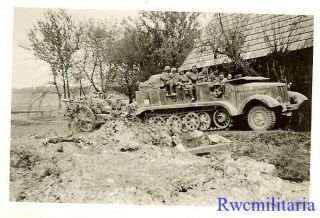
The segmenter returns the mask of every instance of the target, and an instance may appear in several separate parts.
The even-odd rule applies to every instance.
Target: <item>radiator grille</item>
[[[289,102],[289,99],[287,90],[286,86],[278,86],[277,88],[278,90],[278,94],[281,98],[282,99],[282,103]],[[276,95],[275,97],[277,97]]]

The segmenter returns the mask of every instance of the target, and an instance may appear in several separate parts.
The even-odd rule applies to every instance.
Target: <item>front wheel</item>
[[[274,127],[276,120],[276,116],[274,111],[270,109],[263,106],[256,106],[251,108],[248,114],[247,119],[249,127],[253,130],[260,131],[264,131],[272,129]]]

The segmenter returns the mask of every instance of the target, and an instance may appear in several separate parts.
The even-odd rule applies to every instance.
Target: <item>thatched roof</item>
[[[277,44],[287,48],[289,52],[292,51],[313,46],[313,16],[302,16],[280,15],[250,14],[221,14],[222,22],[225,29],[238,27],[244,24],[243,32],[245,36],[244,44],[242,48],[242,57],[245,59],[251,59],[265,56],[272,52],[272,45]],[[201,38],[196,41],[193,49],[186,58],[181,67],[182,70],[190,69],[193,65],[197,65],[198,68],[212,66],[230,62],[229,58],[223,55],[218,54],[214,55],[212,48],[207,42],[212,39],[214,34],[212,31],[219,24],[217,19],[213,18],[203,32]],[[244,23],[242,18],[241,23],[239,25],[239,15],[246,18],[246,22]]]

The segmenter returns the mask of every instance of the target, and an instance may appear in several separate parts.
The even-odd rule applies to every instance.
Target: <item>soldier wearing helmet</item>
[[[198,80],[198,71],[196,65],[193,65],[191,71],[190,71],[186,74],[189,79],[190,79],[190,83],[189,88],[191,89],[190,93],[191,97],[192,102],[193,101],[195,100],[194,95],[195,97],[195,86]]]
[[[161,80],[164,84],[164,86],[166,87],[166,91],[167,90],[169,95],[175,95],[174,88],[172,77],[172,72],[170,66],[165,66],[164,71],[161,75]],[[171,70],[171,74],[170,72]]]
[[[180,75],[175,67],[174,66],[171,70],[171,82],[172,80],[171,84],[173,87],[173,91],[175,91],[171,94],[175,95],[176,93],[176,89],[179,84],[180,80],[181,80],[181,76]]]

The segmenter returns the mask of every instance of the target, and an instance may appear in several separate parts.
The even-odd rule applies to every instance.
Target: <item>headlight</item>
[[[299,103],[298,102],[297,96],[292,96],[290,99],[290,103],[293,104]]]

